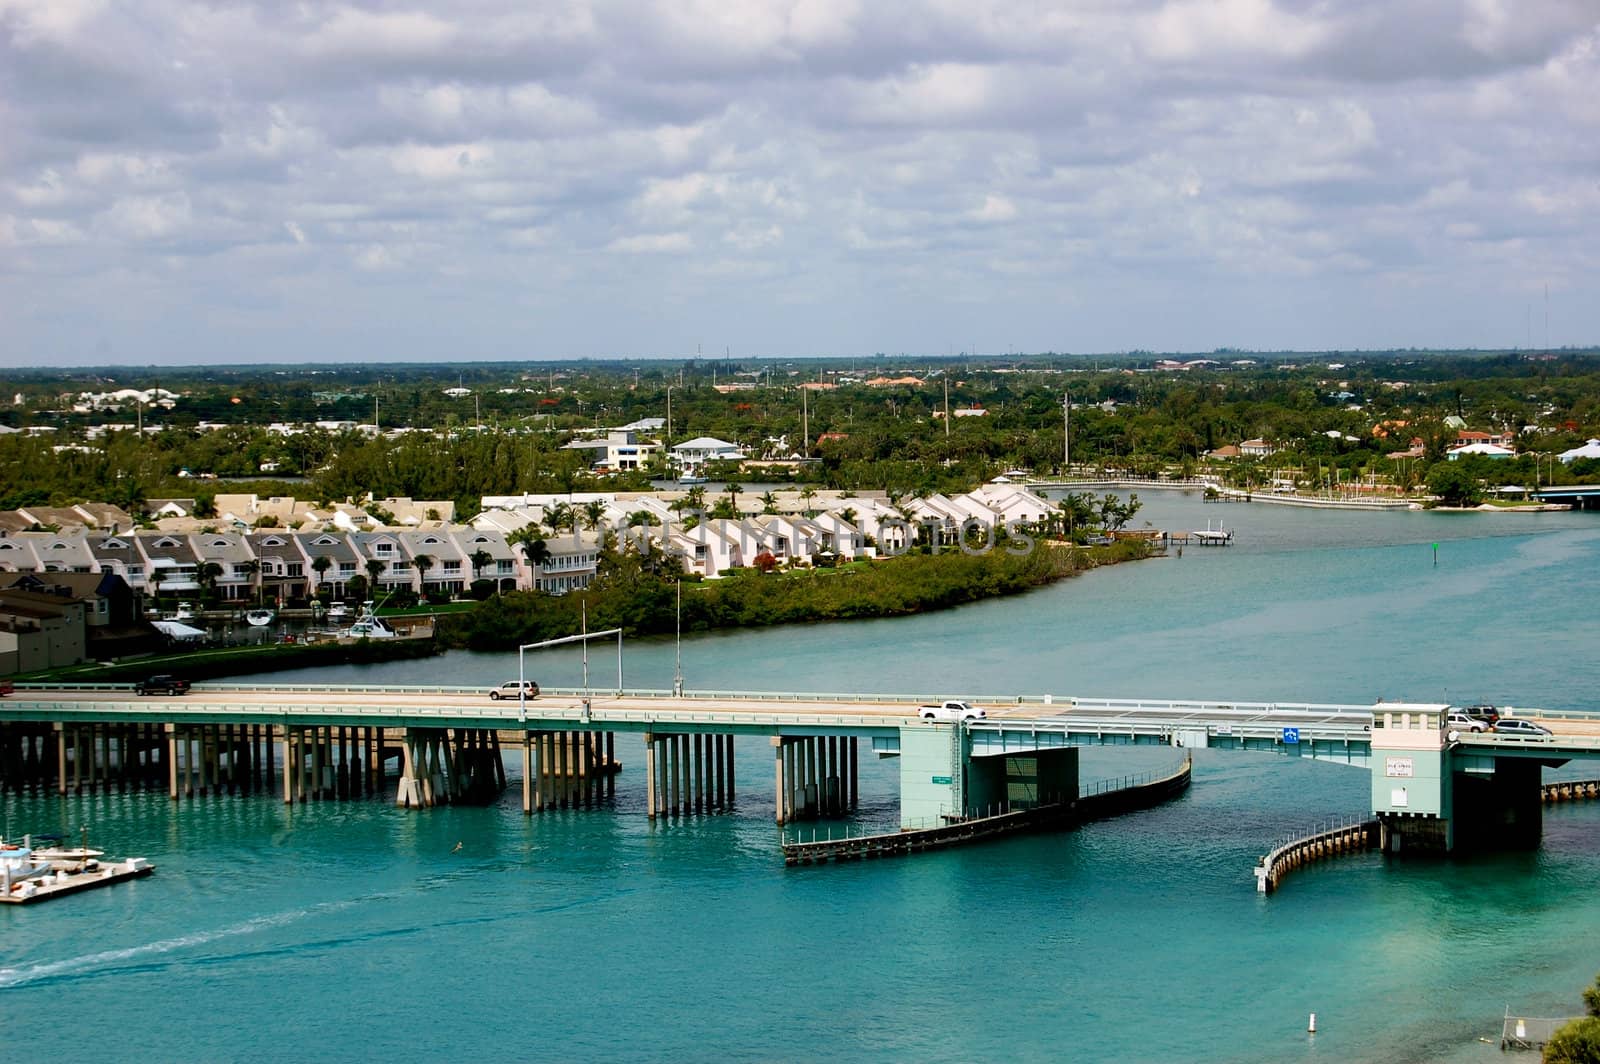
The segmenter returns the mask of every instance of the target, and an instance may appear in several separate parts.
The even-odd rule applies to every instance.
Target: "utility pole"
[[[803,386],[801,387],[802,395],[802,453],[804,458],[809,458],[809,446],[808,389]]]
[[[948,374],[946,374],[944,380],[945,436],[948,441],[950,434],[950,421],[949,392]]]
[[[1064,439],[1063,476],[1069,475],[1070,467],[1070,397],[1069,393],[1064,392],[1063,399],[1064,425]]]

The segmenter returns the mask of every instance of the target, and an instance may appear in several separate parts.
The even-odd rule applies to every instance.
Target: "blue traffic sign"
[[[1282,728],[1282,742],[1285,744],[1298,744],[1300,740],[1298,728],[1288,727]]]

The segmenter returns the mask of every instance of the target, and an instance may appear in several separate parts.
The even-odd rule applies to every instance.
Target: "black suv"
[[[187,694],[191,686],[190,681],[167,674],[159,674],[144,679],[135,686],[135,692],[141,696],[164,694],[171,696]]]
[[[1476,704],[1465,708],[1462,712],[1469,718],[1481,721],[1492,727],[1500,718],[1496,706],[1488,704]]]

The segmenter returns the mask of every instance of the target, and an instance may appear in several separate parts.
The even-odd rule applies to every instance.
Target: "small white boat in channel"
[[[274,610],[262,608],[249,610],[245,614],[245,619],[251,626],[262,627],[270,625],[276,617]]]
[[[324,620],[329,623],[342,623],[348,621],[351,615],[348,606],[341,602],[329,606],[324,616]]]

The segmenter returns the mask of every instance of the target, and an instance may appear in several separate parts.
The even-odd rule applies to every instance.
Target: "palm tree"
[[[435,561],[429,554],[419,554],[413,560],[419,574],[419,593],[425,596],[428,573],[435,565]]]
[[[545,513],[545,518],[553,530],[559,531],[563,528],[572,528],[574,524],[574,514],[571,506],[564,502],[558,502]]]
[[[161,569],[152,569],[148,577],[148,582],[150,586],[152,595],[155,600],[156,608],[159,609],[160,601],[160,584],[165,580],[166,574],[165,570]]]
[[[379,578],[388,565],[381,559],[373,558],[366,561],[365,567],[369,575],[369,585],[375,598],[379,584]]]
[[[524,556],[531,566],[541,566],[547,562],[551,556],[546,540],[540,537],[524,542],[523,549]]]
[[[250,578],[250,582],[255,591],[255,596],[259,605],[261,597],[261,584],[259,578],[262,563],[256,558],[252,558],[241,564],[241,568]]]
[[[776,495],[770,490],[763,493],[760,497],[763,507],[762,513],[770,515],[778,513]]]
[[[217,579],[223,574],[223,567],[217,563],[208,561],[200,564],[197,575],[202,594],[202,598],[207,599],[214,597]]]
[[[806,516],[812,516],[813,512],[810,504],[817,494],[816,489],[808,484],[801,490],[800,494],[805,505]]]
[[[316,574],[319,588],[326,583],[326,574],[333,564],[330,556],[323,554],[312,558],[311,567]]]
[[[479,580],[481,570],[493,561],[493,557],[487,550],[480,548],[473,552],[469,557],[473,570],[473,581]]]
[[[728,495],[729,508],[733,511],[732,516],[737,518],[739,511],[737,501],[737,497],[743,490],[741,485],[733,481],[729,481],[725,486],[725,490]]]

